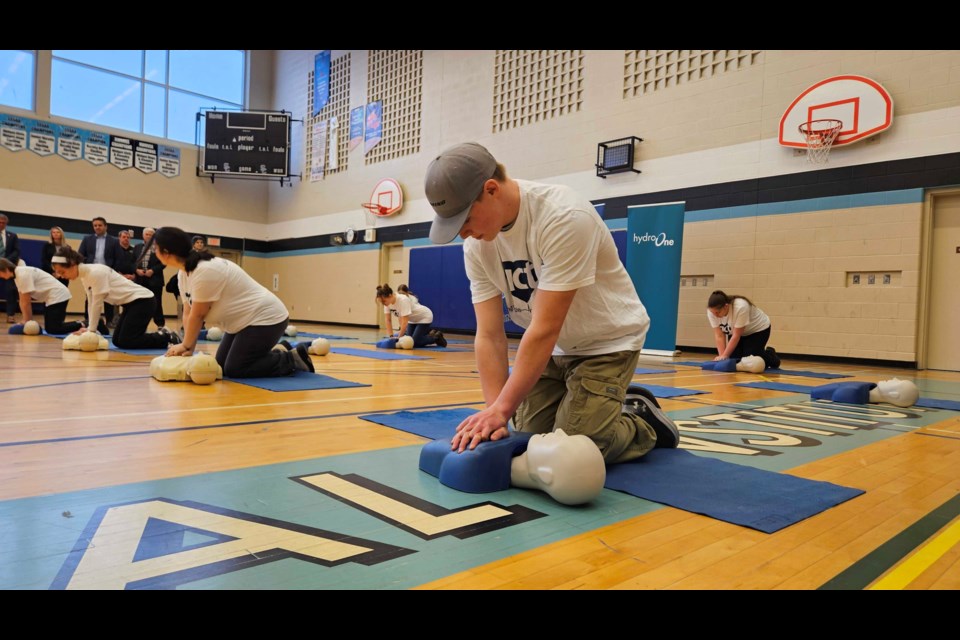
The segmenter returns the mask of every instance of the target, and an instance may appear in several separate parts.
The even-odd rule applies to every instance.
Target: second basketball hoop
[[[399,183],[395,180],[390,178],[386,178],[379,181],[372,191],[369,201],[361,203],[360,205],[376,217],[386,217],[394,214],[400,211],[403,205],[403,193]]]

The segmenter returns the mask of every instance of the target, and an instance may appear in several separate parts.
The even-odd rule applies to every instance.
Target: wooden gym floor
[[[843,436],[752,410],[810,403],[809,396],[733,386],[761,378],[753,374],[707,372],[644,356],[638,366],[665,371],[637,376],[638,382],[709,392],[660,401],[681,426],[682,447],[730,461],[862,489],[864,494],[771,535],[607,490],[591,506],[563,507],[541,493],[515,489],[482,496],[453,491],[417,469],[418,451],[426,439],[359,419],[365,413],[483,406],[469,336],[453,336],[449,351],[413,351],[430,359],[389,361],[333,353],[313,359],[319,373],[369,386],[276,393],[228,381],[206,386],[153,380],[147,372],[151,356],[63,351],[57,338],[7,335],[3,324],[0,344],[2,416],[0,420],[0,589],[121,588],[270,589],[960,589],[960,413],[950,411],[888,412],[869,429],[846,427]],[[782,368],[850,374],[845,380],[883,380],[894,376],[915,380],[924,396],[960,401],[960,374],[810,362],[787,357]],[[330,344],[373,351],[376,330],[300,324],[300,330],[352,338]],[[463,524],[492,506],[514,514],[531,509],[545,515],[534,520],[499,518],[478,529]],[[817,386],[827,380],[767,375],[768,380]],[[683,354],[682,360],[702,360],[704,354]]]

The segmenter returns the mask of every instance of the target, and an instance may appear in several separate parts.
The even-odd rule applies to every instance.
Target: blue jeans
[[[429,335],[431,324],[427,323],[418,324],[408,323],[406,329],[405,335],[411,336],[414,341],[414,348],[429,346],[436,344],[435,338]]]

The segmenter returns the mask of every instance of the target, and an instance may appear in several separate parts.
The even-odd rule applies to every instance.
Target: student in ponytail
[[[708,320],[714,331],[718,356],[713,359],[717,361],[732,358],[738,360],[746,356],[759,356],[763,358],[767,368],[779,368],[780,360],[773,348],[766,346],[770,336],[771,324],[769,317],[746,297],[741,295],[729,295],[721,290],[715,290],[708,299]]]

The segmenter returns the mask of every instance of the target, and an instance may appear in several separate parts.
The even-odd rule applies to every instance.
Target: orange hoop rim
[[[375,214],[382,216],[386,214],[388,210],[388,208],[384,206],[377,203],[371,202],[365,202],[360,205],[369,210]]]
[[[802,123],[798,127],[798,131],[809,140],[811,137],[814,138],[824,139],[836,137],[843,126],[843,121],[836,119],[818,119]],[[813,129],[814,125],[821,125],[822,128]]]

